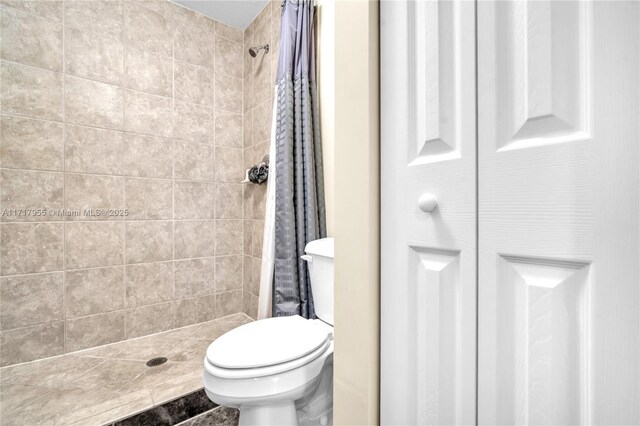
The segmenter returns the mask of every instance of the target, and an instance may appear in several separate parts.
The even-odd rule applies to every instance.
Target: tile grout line
[[[122,234],[123,266],[122,290],[123,314],[123,327],[122,336],[123,340],[127,339],[128,333],[131,326],[131,312],[134,310],[129,305],[127,297],[127,284],[128,286],[127,274],[128,270],[127,265],[127,224],[123,216]],[[128,4],[123,3],[121,20],[122,24],[123,63],[123,85],[128,86],[129,81],[127,75],[128,57],[129,45],[127,37],[127,26],[126,19]],[[123,129],[127,129],[126,98],[126,90],[124,90],[122,102],[122,122]],[[127,186],[125,180],[122,185],[123,204],[125,205],[120,208],[127,208]],[[126,165],[128,159],[124,159]]]
[[[66,56],[65,52],[66,42],[66,14],[67,2],[63,0],[62,5],[62,140],[62,176],[63,180],[62,185],[62,205],[64,210],[66,207],[66,173],[67,169],[66,162],[66,143],[67,137],[66,114]],[[62,288],[62,306],[63,328],[63,354],[67,353],[68,346],[67,331],[67,305],[68,301],[66,297],[67,281],[67,275],[66,271],[67,267],[66,261],[67,237],[66,221],[62,221],[63,236],[62,247],[62,277],[63,281]]]
[[[178,306],[175,301],[176,297],[175,270],[176,270],[175,241],[176,216],[175,212],[176,208],[175,199],[175,193],[176,187],[175,183],[176,143],[175,140],[172,145],[173,152],[172,159],[172,229],[173,233],[172,248],[172,261],[171,270],[173,310],[173,326],[177,325],[178,317]],[[171,13],[171,45],[172,67],[172,97],[175,101],[175,74],[176,67],[175,50],[175,43],[177,28],[177,22],[175,9],[172,6]],[[175,136],[175,102],[172,103],[172,117],[173,135]]]

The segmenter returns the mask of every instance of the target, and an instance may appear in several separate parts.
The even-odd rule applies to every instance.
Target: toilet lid
[[[210,363],[219,367],[231,369],[242,369],[263,367],[295,360],[311,353],[327,342],[330,338],[330,334],[326,327],[319,326],[316,321],[307,320],[297,316],[271,318],[257,321],[240,326],[226,333],[213,342],[207,350],[207,358]]]

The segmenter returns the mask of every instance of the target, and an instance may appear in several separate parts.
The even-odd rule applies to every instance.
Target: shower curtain
[[[258,306],[257,319],[262,319],[271,317],[272,313],[272,304],[274,277],[275,237],[275,185],[277,172],[276,161],[276,142],[275,144],[277,102],[274,101],[272,115],[269,154],[270,163],[269,174],[269,178],[267,182],[267,190],[265,210],[265,222],[263,235],[263,239]],[[277,99],[278,87],[276,83],[274,99]]]
[[[322,152],[320,140],[315,71],[314,9],[313,0],[283,0],[276,94],[274,127],[275,137],[272,143],[275,155],[275,184],[272,203],[273,221],[273,261],[272,316],[300,315],[307,318],[315,318],[309,278],[306,262],[301,259],[306,243],[326,236],[325,208],[323,183]]]

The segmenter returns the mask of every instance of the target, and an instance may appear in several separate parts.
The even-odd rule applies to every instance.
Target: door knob
[[[436,197],[433,194],[425,193],[419,196],[418,205],[421,210],[427,213],[432,212],[438,205]]]

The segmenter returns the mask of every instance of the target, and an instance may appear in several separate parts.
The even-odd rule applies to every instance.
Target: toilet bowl
[[[302,258],[308,262],[317,319],[307,319],[297,316],[269,318],[242,325],[221,336],[208,347],[204,362],[204,378],[205,392],[214,403],[240,409],[240,425],[332,425],[333,317],[333,239],[327,238],[310,242],[305,249],[306,255]]]

